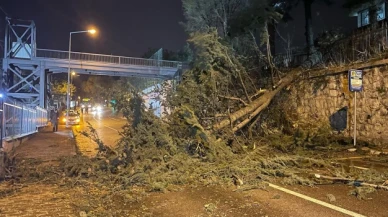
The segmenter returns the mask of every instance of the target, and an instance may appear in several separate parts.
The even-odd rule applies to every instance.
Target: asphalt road
[[[238,200],[238,195],[232,195],[230,191],[226,191],[225,198],[218,194],[216,196],[216,201],[237,201],[236,203],[259,205],[260,209],[269,216],[288,216],[292,217],[307,216],[331,216],[335,217],[346,216],[356,216],[360,217],[365,216],[388,216],[386,210],[386,200],[388,192],[379,190],[369,196],[368,200],[360,200],[353,196],[349,196],[349,192],[355,187],[342,184],[332,185],[319,185],[311,187],[295,185],[291,186],[271,185],[266,191],[250,191],[244,192],[242,202]],[[119,133],[127,121],[120,116],[112,114],[112,110],[106,109],[100,113],[91,113],[81,116],[81,125],[75,126],[78,131],[87,129],[87,122],[89,122],[97,132],[101,140],[107,145],[113,147],[120,138]],[[172,200],[168,206],[168,210],[152,210],[156,213],[160,212],[173,215],[182,211],[182,206],[187,212],[185,216],[193,216],[195,211],[203,208],[189,209],[195,204],[202,204],[203,200],[203,193],[200,191],[201,202],[197,202],[193,200],[189,203],[180,204],[180,201],[186,201],[187,198],[194,198],[193,192],[179,193],[182,195],[176,195],[172,192],[164,194],[167,199],[162,201]],[[162,208],[165,206],[155,206],[153,199],[157,202],[162,200],[153,196],[142,202],[146,203],[149,202],[151,207],[157,207]],[[258,214],[254,206],[251,213],[249,210],[244,210],[246,216],[266,216]],[[230,207],[235,205],[229,203],[226,207],[222,209],[222,204],[217,205],[221,211],[229,212]],[[331,195],[334,200],[327,196]]]
[[[95,130],[96,129],[98,135],[105,145],[113,147],[120,138],[119,132],[121,131],[127,120],[120,115],[116,115],[112,113],[111,109],[105,108],[102,112],[98,113],[90,112],[89,114],[85,114],[81,115],[81,122],[80,126],[77,126],[78,130],[83,130],[87,128],[89,122]]]

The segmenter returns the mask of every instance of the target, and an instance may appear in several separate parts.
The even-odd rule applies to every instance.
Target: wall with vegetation
[[[301,81],[295,85],[293,85],[289,91],[291,99],[289,102],[293,109],[293,127],[308,127],[312,125],[330,125],[334,133],[352,137],[354,125],[354,93],[348,91],[348,80],[347,73],[321,77]],[[356,105],[357,111],[357,119],[356,124],[357,134],[359,138],[379,144],[388,144],[388,67],[382,67],[364,70],[364,89],[361,93],[357,93],[357,101]]]

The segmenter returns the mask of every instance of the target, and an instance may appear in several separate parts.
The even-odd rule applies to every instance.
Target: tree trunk
[[[313,33],[312,18],[312,14],[311,10],[312,8],[312,4],[314,0],[304,0],[304,4],[305,22],[305,28],[306,44],[308,51],[308,55],[310,56],[314,51],[314,40]]]
[[[288,75],[283,78],[281,83],[275,90],[266,92],[260,97],[253,101],[245,107],[239,110],[234,112],[228,117],[224,119],[220,122],[213,125],[213,130],[220,130],[226,127],[231,126],[231,124],[245,117],[245,119],[243,120],[233,128],[233,132],[243,127],[250,122],[256,116],[263,110],[267,107],[273,98],[285,87],[289,85],[302,74],[307,72],[301,67],[295,69],[288,73]],[[375,59],[364,62],[343,66],[327,69],[316,70],[310,78],[315,78],[324,76],[335,75],[341,72],[346,72],[349,68],[353,68],[360,69],[369,68],[372,66],[380,66],[388,64],[388,59]]]
[[[297,68],[289,73],[286,77],[282,79],[281,83],[275,90],[267,92],[257,99],[253,101],[247,106],[233,113],[227,118],[218,123],[214,124],[213,127],[214,130],[220,130],[230,125],[236,121],[248,115],[249,116],[235,127],[234,126],[233,131],[236,131],[240,129],[250,122],[257,115],[268,106],[271,101],[276,95],[278,93],[285,87],[292,83],[298,75],[302,72],[302,68]]]
[[[268,21],[268,26],[267,28],[269,40],[271,54],[274,55],[276,54],[276,49],[275,45],[276,39],[276,24],[274,20],[270,20],[272,21]]]
[[[378,21],[377,20],[377,14],[378,6],[375,5],[369,8],[369,22],[372,27],[372,29],[375,29],[377,25],[376,25]]]

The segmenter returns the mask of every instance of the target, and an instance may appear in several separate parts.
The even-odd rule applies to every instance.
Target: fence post
[[[17,111],[15,107],[13,107],[12,110],[13,111],[12,114],[12,131],[14,131],[10,134],[14,135],[16,130],[18,126],[18,124],[16,122],[16,116],[15,114]],[[17,104],[15,103],[14,103],[15,105]]]
[[[21,113],[20,128],[20,132],[21,130],[20,134],[23,134],[23,127],[24,113],[24,105],[22,105]]]

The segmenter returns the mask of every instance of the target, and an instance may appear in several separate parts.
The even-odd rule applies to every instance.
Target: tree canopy
[[[66,95],[67,93],[67,89],[68,85],[67,81],[57,81],[55,82],[54,82],[51,88],[52,89],[52,93],[58,95]],[[71,94],[75,93],[76,89],[76,87],[72,84],[70,84],[70,92]]]

